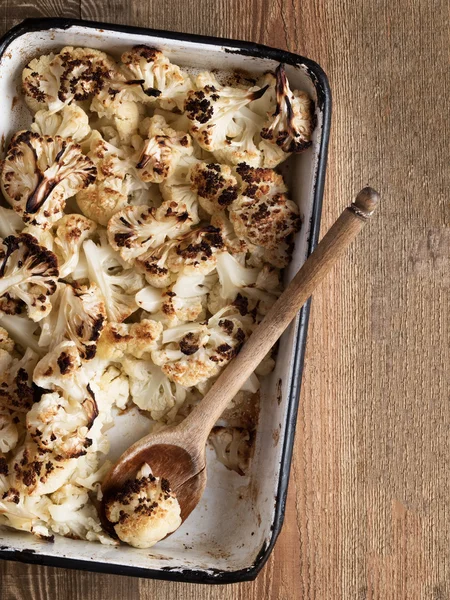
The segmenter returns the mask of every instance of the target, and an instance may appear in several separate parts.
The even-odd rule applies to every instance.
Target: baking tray
[[[140,550],[125,546],[111,547],[89,542],[56,537],[54,544],[36,539],[30,535],[0,527],[0,557],[8,560],[167,580],[208,583],[230,583],[254,579],[268,558],[282,526],[293,446],[309,314],[309,301],[282,338],[274,371],[261,387],[261,406],[254,454],[248,478],[225,469],[211,454],[208,461],[208,485],[200,505],[176,533],[149,550]],[[304,224],[296,240],[293,260],[285,275],[288,282],[317,244],[319,230],[331,112],[331,97],[326,75],[316,63],[299,55],[248,42],[71,19],[26,19],[0,39],[0,95],[3,107],[0,117],[1,154],[12,133],[30,123],[30,115],[20,95],[20,71],[32,57],[69,45],[91,47],[106,51],[118,57],[124,49],[136,44],[147,44],[162,49],[174,63],[195,68],[228,70],[241,69],[256,73],[272,70],[281,62],[285,63],[287,75],[293,87],[305,90],[314,98],[317,122],[312,145],[305,153],[290,158],[285,171],[294,201],[299,205]],[[133,441],[145,433],[148,426],[144,419],[126,416],[111,434],[113,460]]]

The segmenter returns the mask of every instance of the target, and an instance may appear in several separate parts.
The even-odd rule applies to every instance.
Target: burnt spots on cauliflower
[[[260,134],[262,138],[275,144],[287,153],[299,153],[311,146],[312,142],[311,137],[315,125],[314,110],[314,104],[306,93],[297,91],[292,93],[286,75],[284,65],[280,64],[276,70],[276,108],[268,123],[262,129]]]
[[[232,174],[230,167],[214,163],[199,163],[192,168],[190,176],[191,182],[191,189],[197,192],[201,206],[210,214],[214,213],[216,209],[223,210],[233,202],[238,196],[238,187],[236,178]]]
[[[197,333],[189,332],[179,341],[179,346],[182,353],[187,356],[194,354],[199,350],[200,346],[200,337]]]
[[[59,274],[57,256],[43,246],[39,245],[34,237],[26,233],[22,233],[17,236],[9,236],[2,241],[5,248],[4,257],[0,265],[0,298],[8,293],[8,298],[19,299],[27,305],[28,315],[33,321],[39,321],[51,311],[51,304],[49,299],[56,291],[56,281]]]
[[[199,90],[191,93],[185,103],[185,110],[189,119],[204,124],[208,122],[212,117],[214,113],[213,107],[203,91]]]
[[[20,215],[25,222],[38,226],[43,229],[49,229],[62,215],[66,200],[95,181],[97,170],[91,159],[83,154],[80,146],[59,136],[42,136],[32,131],[26,131],[13,138],[2,166],[1,175],[1,187],[6,199]]]
[[[65,352],[61,352],[57,359],[57,363],[61,374],[64,375],[72,371],[75,366],[73,361],[72,356]]]

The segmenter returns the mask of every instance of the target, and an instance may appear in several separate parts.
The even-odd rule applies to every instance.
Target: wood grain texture
[[[0,599],[167,600],[220,600],[231,599],[310,600],[446,600],[450,598],[449,361],[450,216],[448,155],[450,78],[448,25],[450,10],[447,0],[291,0],[129,0],[125,4],[118,0],[63,0],[18,2],[0,1],[1,24],[4,30],[27,15],[63,14],[184,31],[249,39],[300,52],[318,61],[329,75],[334,98],[333,123],[322,225],[324,232],[361,187],[370,184],[381,192],[384,201],[377,215],[341,264],[314,295],[292,473],[284,528],[268,564],[255,582],[223,587],[208,587],[140,580],[5,563],[0,566]]]

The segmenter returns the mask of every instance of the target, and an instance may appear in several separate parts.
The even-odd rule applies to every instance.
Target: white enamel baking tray
[[[0,558],[95,571],[192,582],[227,583],[254,579],[269,556],[280,530],[283,519],[297,411],[309,310],[307,304],[281,340],[275,371],[266,379],[261,390],[261,406],[254,456],[248,478],[228,470],[211,455],[208,464],[208,485],[201,504],[177,532],[150,550],[140,550],[125,546],[110,547],[95,543],[56,537],[54,544],[39,540],[30,535],[0,527]],[[20,78],[22,69],[33,56],[57,50],[66,45],[94,47],[119,57],[124,50],[136,44],[148,44],[161,50],[176,64],[203,69],[243,69],[256,74],[275,69],[279,62],[284,62],[291,87],[307,91],[314,100],[317,122],[312,145],[305,153],[292,157],[287,168],[288,184],[302,214],[303,226],[296,239],[294,258],[286,274],[286,282],[292,277],[315,246],[318,236],[330,120],[331,100],[326,76],[317,64],[300,56],[252,43],[67,19],[30,19],[10,30],[0,42],[0,97],[3,105],[0,114],[0,133],[2,155],[13,132],[30,124],[32,118],[20,97]],[[148,431],[148,422],[141,416],[127,414],[109,434],[111,441],[111,459],[118,457],[125,448]]]

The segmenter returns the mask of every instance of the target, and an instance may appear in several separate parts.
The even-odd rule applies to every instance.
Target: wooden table
[[[441,0],[129,0],[1,0],[1,27],[4,31],[25,17],[62,15],[253,40],[304,54],[320,63],[329,76],[334,99],[332,132],[322,224],[324,232],[360,188],[367,183],[379,189],[384,200],[379,213],[346,258],[314,296],[293,466],[284,528],[269,562],[255,582],[223,587],[203,587],[5,563],[0,566],[0,599],[167,600],[217,600],[221,599],[316,600],[442,600],[450,598],[450,501],[449,311],[450,264],[449,71],[449,3]]]

